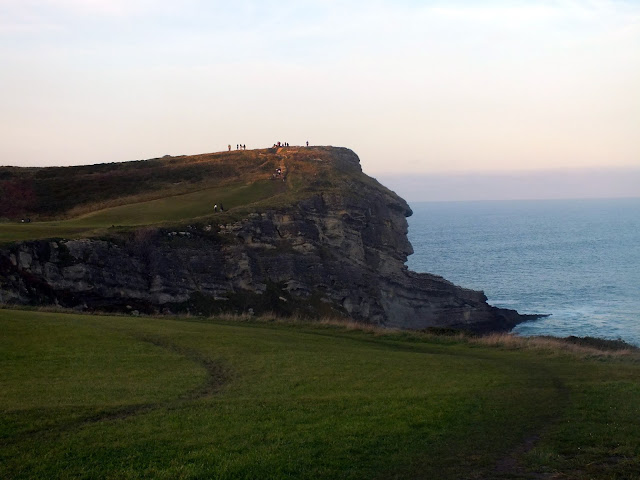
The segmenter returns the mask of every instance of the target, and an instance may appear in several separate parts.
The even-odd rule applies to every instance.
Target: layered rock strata
[[[296,205],[250,214],[237,222],[218,225],[211,223],[189,225],[177,230],[145,228],[127,236],[101,239],[53,240],[22,242],[0,249],[0,302],[8,304],[55,304],[66,307],[93,310],[209,314],[221,311],[295,313],[313,316],[334,315],[383,326],[412,329],[431,327],[463,328],[476,331],[507,330],[527,318],[510,311],[489,306],[482,292],[461,288],[438,276],[408,271],[404,263],[413,250],[407,238],[409,207],[404,200],[368,177],[362,183],[358,157],[350,151],[341,150],[335,154],[335,168],[356,173],[349,189],[313,193]]]

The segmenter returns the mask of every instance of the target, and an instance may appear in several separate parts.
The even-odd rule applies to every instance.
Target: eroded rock
[[[388,189],[369,181],[357,182],[357,176],[348,191],[318,192],[296,205],[249,215],[243,220],[229,224],[192,227],[187,231],[146,231],[128,238],[22,242],[0,250],[0,303],[49,304],[113,311],[214,313],[218,311],[296,313],[313,316],[330,315],[348,316],[358,321],[399,328],[454,327],[479,331],[508,330],[524,319],[514,311],[498,309],[487,304],[484,293],[459,287],[438,276],[408,271],[404,263],[413,250],[407,238],[407,217],[412,213],[407,203]],[[357,155],[341,151],[335,157],[336,167],[360,171]]]

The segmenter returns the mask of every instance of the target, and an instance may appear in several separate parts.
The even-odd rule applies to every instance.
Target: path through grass
[[[140,202],[132,203],[100,210],[67,220],[27,223],[0,223],[0,242],[7,242],[42,238],[71,237],[89,234],[93,231],[102,231],[113,226],[138,226],[187,221],[196,218],[214,214],[214,204],[223,205],[227,211],[237,207],[244,206],[272,197],[282,191],[282,184],[268,180],[261,180],[247,185],[237,184],[205,189],[189,193]]]

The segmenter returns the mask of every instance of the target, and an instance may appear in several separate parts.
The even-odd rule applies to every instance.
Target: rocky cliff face
[[[412,213],[405,201],[360,172],[359,160],[351,151],[341,150],[334,155],[335,168],[352,173],[346,188],[315,192],[297,204],[251,214],[239,221],[227,224],[208,223],[189,225],[177,230],[146,228],[126,236],[103,239],[54,240],[23,242],[0,249],[0,303],[55,304],[71,308],[116,311],[216,313],[220,311],[300,313],[313,316],[326,315],[348,316],[358,321],[399,328],[452,327],[478,331],[507,330],[524,319],[515,312],[489,306],[483,293],[458,287],[440,277],[408,271],[405,262],[412,249],[407,239],[407,217]]]

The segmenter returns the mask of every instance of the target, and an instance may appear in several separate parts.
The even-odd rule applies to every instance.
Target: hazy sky
[[[576,0],[539,1],[295,0],[264,1],[136,0],[0,0],[0,165],[50,165],[94,163],[216,151],[243,142],[248,148],[263,147],[279,141],[347,146],[359,153],[365,172],[375,176],[486,173],[576,168],[640,168],[640,1]]]

